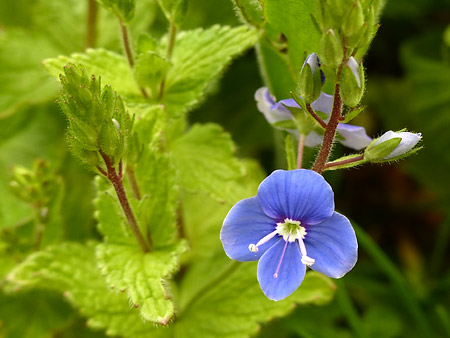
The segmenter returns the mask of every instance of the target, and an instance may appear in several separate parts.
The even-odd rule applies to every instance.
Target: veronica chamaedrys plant
[[[257,103],[258,110],[263,113],[267,121],[278,129],[287,131],[293,134],[298,138],[299,135],[297,130],[278,126],[276,124],[281,121],[291,121],[295,118],[288,108],[302,109],[294,99],[285,99],[277,102],[274,96],[271,95],[267,87],[262,87],[257,90],[254,96]],[[337,140],[342,144],[350,149],[360,150],[364,148],[373,140],[367,135],[364,127],[349,124],[339,123],[336,131],[344,138]],[[310,105],[315,110],[330,116],[333,103],[333,96],[326,94],[322,92],[316,101]],[[314,147],[321,144],[322,140],[322,136],[312,130],[307,136],[305,140],[305,146],[310,147]]]
[[[255,197],[242,200],[233,206],[224,221],[220,237],[226,254],[232,259],[239,261],[253,261],[258,260],[257,277],[262,290],[268,298],[276,301],[284,299],[295,291],[301,284],[305,276],[307,266],[332,278],[340,278],[353,268],[357,260],[357,242],[354,230],[346,217],[334,211],[334,195],[331,187],[321,175],[311,170],[299,169],[288,171],[278,169],[261,182]]]

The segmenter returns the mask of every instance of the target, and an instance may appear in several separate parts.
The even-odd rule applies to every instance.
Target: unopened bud
[[[304,63],[300,72],[297,88],[298,94],[303,98],[306,103],[311,103],[317,99],[320,95],[323,84],[325,80],[324,74],[320,68],[320,61],[316,53],[311,53],[306,59]]]
[[[350,57],[346,65],[344,65],[342,69],[341,80],[340,92],[342,100],[347,106],[351,107],[355,107],[360,101],[364,93],[365,85],[365,81],[364,70],[353,57]]]
[[[389,160],[392,160],[406,156],[410,153],[422,137],[420,133],[398,132],[388,131],[380,137],[372,142],[366,149],[364,155],[365,159],[373,162]]]
[[[345,36],[350,37],[357,35],[364,24],[364,19],[365,21],[363,9],[360,1],[355,1],[351,8],[346,20],[345,21],[342,30]]]
[[[323,34],[320,47],[321,53],[321,59],[326,66],[332,69],[336,69],[341,62],[343,57],[343,50],[342,45],[336,36],[333,30],[329,29],[325,34]]]

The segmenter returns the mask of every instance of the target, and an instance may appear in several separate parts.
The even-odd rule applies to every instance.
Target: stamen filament
[[[271,233],[265,236],[256,243],[256,245],[254,244],[250,244],[248,247],[251,252],[258,252],[258,247],[264,244],[274,237],[278,232],[278,230],[276,230]]]
[[[278,278],[278,273],[281,267],[282,262],[284,258],[285,253],[287,248],[289,241],[290,240],[286,240],[285,243],[281,257],[277,267],[276,271],[273,275],[274,278]],[[287,238],[289,239],[289,237]]]
[[[298,242],[300,251],[302,255],[301,262],[306,265],[309,266],[313,265],[315,263],[315,259],[312,258],[308,256],[307,255],[306,247],[303,240],[302,236],[300,236],[300,234],[297,230],[298,234]]]

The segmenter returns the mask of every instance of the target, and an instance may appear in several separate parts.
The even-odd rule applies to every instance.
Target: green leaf
[[[158,0],[159,3],[166,17],[169,21],[174,23],[178,25],[184,21],[188,7],[188,0]]]
[[[176,169],[178,181],[183,188],[190,191],[195,191],[199,190],[204,191],[216,198],[220,200],[227,199],[226,191],[228,183],[243,176],[245,170],[240,162],[234,157],[235,147],[229,134],[223,131],[221,127],[215,124],[196,124],[186,133],[171,144],[171,154],[174,165]]]
[[[174,246],[144,254],[137,245],[131,246],[112,244],[98,244],[96,253],[102,273],[106,276],[106,280],[109,286],[122,292],[126,292],[133,306],[139,308],[140,314],[144,320],[164,325],[168,324],[174,314],[174,306],[170,298],[169,292],[162,283],[163,279],[171,277],[178,267],[180,254],[186,250],[185,243],[181,242]]]
[[[128,23],[133,19],[135,11],[135,0],[97,0],[98,4],[99,3],[114,14],[124,23]]]
[[[107,287],[105,281],[96,265],[94,250],[95,242],[85,246],[75,243],[64,243],[57,246],[50,247],[43,251],[37,252],[31,255],[13,270],[8,279],[10,289],[17,292],[24,288],[36,287],[60,291],[74,305],[80,309],[83,315],[89,318],[88,326],[95,329],[105,329],[108,335],[138,338],[155,337],[162,337],[166,330],[155,330],[153,324],[146,324],[141,320],[138,310],[129,306],[129,302],[125,294]]]
[[[100,231],[104,234],[106,243],[97,245],[97,256],[102,273],[106,276],[107,283],[113,288],[125,292],[134,306],[139,308],[139,312],[144,320],[166,325],[174,315],[174,306],[164,280],[171,277],[178,267],[180,255],[186,250],[186,245],[183,241],[173,244],[176,236],[176,225],[175,212],[177,192],[172,183],[173,175],[168,174],[167,167],[167,160],[162,157],[155,161],[155,155],[150,153],[150,160],[143,158],[139,164],[138,169],[147,169],[145,179],[138,174],[138,180],[143,196],[142,200],[138,202],[129,198],[144,237],[150,232],[155,247],[150,253],[143,253],[132,235],[125,218],[111,189],[106,190],[106,183],[98,180],[99,192],[96,205]]]
[[[260,327],[261,323],[269,321],[275,317],[285,316],[294,309],[294,304],[323,304],[331,300],[335,288],[330,279],[316,272],[309,272],[299,289],[292,295],[283,301],[275,302],[268,300],[262,292],[256,278],[256,262],[248,262],[244,263],[230,262],[222,253],[219,257],[202,261],[190,269],[181,285],[180,306],[180,315],[175,328],[175,337],[192,337],[199,336],[207,338],[219,337],[228,338],[248,337],[255,334]],[[210,277],[205,280],[197,277],[206,275]]]
[[[314,1],[270,0],[264,0],[264,15],[266,22],[264,28],[271,43],[265,43],[261,45],[260,51],[267,83],[268,83],[272,93],[279,98],[287,97],[289,91],[295,89],[298,74],[302,65],[303,55],[319,51],[320,35],[314,25],[311,14],[314,14]],[[287,39],[287,49],[279,42]],[[276,60],[277,66],[271,61]]]
[[[234,5],[239,11],[242,20],[247,23],[258,28],[261,27],[264,21],[262,6],[262,3],[258,0],[233,0]]]
[[[44,65],[51,75],[58,78],[59,74],[63,73],[63,68],[66,64],[71,63],[76,65],[81,64],[88,75],[96,74],[101,76],[102,85],[108,84],[121,95],[126,96],[133,96],[140,95],[139,87],[137,86],[125,57],[116,53],[102,49],[89,49],[84,53],[73,53],[70,57],[64,56],[60,56],[57,58],[52,58],[44,60]]]
[[[288,134],[285,138],[285,150],[288,167],[288,170],[292,170],[297,168],[297,148],[295,145],[296,142],[294,138],[291,134]]]
[[[202,101],[211,84],[231,61],[235,57],[256,43],[259,37],[258,32],[243,26],[234,28],[214,26],[206,30],[200,29],[178,33],[172,58],[173,67],[168,71],[166,82],[166,90],[163,101],[171,115],[176,115],[187,112]],[[161,47],[164,51],[168,41],[164,41]]]
[[[170,63],[156,53],[151,51],[147,51],[139,55],[136,61],[134,69],[134,75],[137,83],[142,87],[149,87],[152,91],[152,95],[155,97],[158,93],[157,89],[162,80],[164,79],[171,65]]]
[[[56,53],[55,49],[46,39],[46,37],[39,34],[28,34],[19,30],[12,30],[5,32],[0,31],[0,63],[1,67],[0,76],[0,118],[5,117],[13,113],[19,108],[31,103],[41,103],[47,101],[55,95],[57,91],[55,83],[50,80],[45,72],[42,68],[41,62],[43,58],[50,56]],[[27,46],[33,46],[33,50],[27,50]]]

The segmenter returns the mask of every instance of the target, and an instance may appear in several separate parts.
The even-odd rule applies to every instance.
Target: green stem
[[[123,23],[119,18],[119,22],[120,26],[123,45],[127,58],[130,68],[134,68],[134,64],[135,64],[134,58],[132,50],[128,31],[127,26],[123,24]],[[143,97],[147,99],[149,97],[147,92],[144,88],[140,87],[139,88]]]
[[[170,20],[169,33],[169,38],[167,47],[166,56],[167,61],[171,61],[170,60],[172,56],[176,41],[177,28],[174,22]],[[166,78],[164,77],[165,78],[161,81],[159,93],[159,100],[161,100],[162,99],[164,95]]]
[[[35,231],[34,238],[33,249],[37,251],[39,250],[41,245],[43,234],[45,230],[46,226],[46,220],[48,216],[48,208],[37,205],[38,206],[34,206],[35,216]]]
[[[426,319],[426,315],[422,310],[417,300],[413,295],[408,284],[396,267],[389,259],[386,255],[362,229],[354,223],[352,223],[356,233],[359,242],[361,246],[371,257],[378,266],[387,276],[395,288],[397,293],[404,303],[406,311],[408,311],[422,333],[422,337],[432,337],[434,336],[430,330],[430,327]]]
[[[96,35],[96,29],[97,19],[98,7],[96,1],[97,0],[88,0],[88,16],[87,20],[86,41],[86,48],[93,48],[95,47]]]
[[[106,166],[106,170],[107,176],[106,176],[113,186],[115,190],[121,206],[126,217],[130,227],[133,233],[136,238],[139,245],[144,253],[151,251],[153,246],[152,239],[148,232],[148,244],[144,239],[141,233],[135,216],[130,205],[124,188],[122,179],[115,169],[112,161],[104,152],[100,150],[99,152],[103,159]]]

